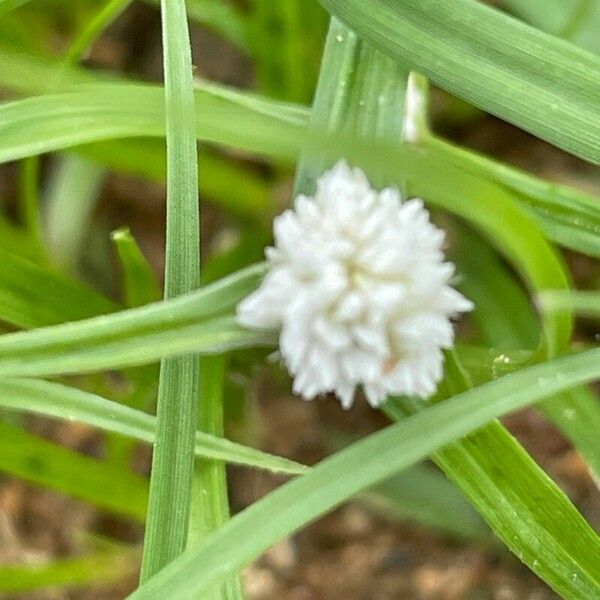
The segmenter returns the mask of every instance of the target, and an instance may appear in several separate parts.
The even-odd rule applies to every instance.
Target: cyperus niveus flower
[[[453,346],[454,334],[451,317],[472,308],[472,303],[449,285],[455,268],[443,258],[444,232],[432,224],[421,199],[402,201],[398,189],[388,188],[378,191],[372,189],[364,173],[342,161],[320,178],[314,197],[298,195],[293,207],[274,220],[275,247],[267,249],[269,270],[261,286],[238,306],[238,321],[246,327],[280,329],[280,354],[294,380],[294,391],[307,399],[333,391],[347,409],[352,405],[356,388],[361,385],[370,404],[377,407],[390,395],[406,394],[427,397],[434,393],[443,373],[443,349]]]

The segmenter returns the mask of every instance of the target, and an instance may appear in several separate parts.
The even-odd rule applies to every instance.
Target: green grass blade
[[[35,263],[40,264],[47,262],[38,244],[33,245],[30,243],[31,239],[31,235],[24,229],[17,226],[0,213],[0,250],[6,252],[16,255]]]
[[[156,86],[113,83],[82,85],[78,91],[55,93],[0,104],[0,161],[4,162],[101,140],[134,137],[165,137],[164,90]],[[302,144],[302,140],[287,139],[290,132],[280,133],[281,122],[300,127],[306,123],[306,111],[295,106],[266,100],[250,94],[237,92],[221,86],[199,83],[196,87],[196,129],[199,139],[232,145],[264,153],[276,148],[284,156],[293,156]],[[273,135],[273,144],[267,141]],[[295,135],[299,132],[292,127]]]
[[[160,288],[153,270],[144,256],[128,228],[122,228],[112,233],[111,237],[117,250],[122,269],[122,285],[125,305],[131,308],[140,307],[158,301],[161,296]]]
[[[69,48],[64,60],[67,65],[74,65],[81,61],[89,50],[103,33],[105,29],[123,13],[130,4],[132,0],[108,0],[79,33]]]
[[[207,535],[227,522],[230,517],[225,464],[214,461],[196,461],[193,488],[193,493],[190,520],[190,535],[187,547],[192,547]],[[224,356],[202,359],[201,366],[202,373],[200,395],[199,430],[216,437],[224,437],[223,424],[224,379],[227,361]],[[243,596],[240,578],[234,575],[206,597],[215,600],[242,600]]]
[[[126,367],[151,363],[164,356],[171,356],[187,352],[218,353],[230,348],[274,343],[274,333],[249,331],[237,326],[231,312],[244,297],[256,288],[264,271],[264,265],[257,265],[243,270],[208,286],[175,299],[82,321],[0,336],[0,376],[15,375],[43,375]]]
[[[540,331],[530,302],[502,262],[485,243],[462,227],[458,232],[461,240],[458,263],[464,276],[462,288],[475,303],[475,316],[486,344],[502,348],[520,347],[531,348],[535,345],[532,338]],[[600,439],[597,434],[600,427],[600,407],[597,397],[586,388],[568,391],[539,405],[538,409],[554,423],[582,454],[594,475],[600,471]],[[510,359],[501,356],[500,361]]]
[[[167,154],[167,215],[165,269],[165,298],[170,299],[195,289],[200,284],[200,229],[198,187],[198,163],[195,131],[189,126],[195,120],[195,100],[193,90],[191,51],[187,21],[185,0],[161,0]],[[147,523],[142,561],[141,578],[142,583],[159,571],[183,551],[187,543],[194,463],[194,440],[197,422],[199,383],[199,361],[195,354],[187,354],[161,360],[157,407],[157,432],[153,455]]]
[[[440,158],[471,174],[498,182],[509,189],[514,193],[515,201],[531,215],[548,239],[589,256],[600,258],[600,199],[572,188],[543,180],[484,156],[455,146],[438,138],[428,137],[421,142]]]
[[[550,313],[554,313],[566,311],[572,311],[582,316],[595,318],[600,317],[600,292],[594,291],[583,291],[547,290],[539,293],[536,300],[539,307],[544,311]]]
[[[331,22],[321,67],[321,72],[309,120],[309,127],[315,131],[333,134],[346,131],[358,138],[375,139],[384,139],[394,143],[400,143],[402,135],[402,116],[408,71],[363,43],[341,23],[334,18]],[[303,154],[296,171],[295,193],[313,193],[316,183],[316,179],[332,160],[330,155],[308,151]]]
[[[502,185],[504,194],[529,211],[552,240],[596,256],[600,245],[600,226],[597,214],[597,199],[573,189],[546,183],[511,168],[442,143],[433,145],[431,140],[418,147],[397,148],[389,144],[374,148],[369,143],[326,136],[321,132],[311,135],[306,134],[307,113],[304,109],[261,99],[214,86],[205,85],[196,91],[197,112],[197,134],[200,139],[226,144],[280,158],[294,158],[304,148],[332,158],[342,155],[357,156],[361,162],[384,163],[390,167],[385,171],[392,177],[402,171],[412,187],[411,193],[424,196],[427,190],[448,194],[447,181],[437,181],[439,170],[454,170],[453,179],[478,180],[482,186],[494,180]],[[0,161],[16,160],[32,154],[66,148],[110,138],[150,136],[164,136],[164,112],[161,106],[161,90],[151,86],[105,85],[86,87],[84,91],[38,97],[0,105]]]
[[[273,544],[364,489],[419,461],[439,448],[456,440],[497,417],[600,376],[600,349],[582,354],[566,357],[519,371],[431,407],[361,441],[325,460],[308,474],[285,485],[242,512],[131,595],[130,600],[158,600],[167,597],[176,600],[197,598],[234,571],[258,556]],[[536,528],[527,530],[535,558],[553,570],[545,576],[569,600],[594,597],[600,593],[600,584],[597,563],[600,552],[600,540],[562,493],[548,481],[544,507],[536,496]]]
[[[63,269],[69,271],[76,270],[78,260],[86,242],[92,213],[96,205],[105,175],[104,169],[91,162],[76,156],[62,156],[56,164],[45,195],[45,229],[48,251],[54,262]]]
[[[425,75],[439,86],[496,115],[562,148],[596,164],[600,163],[600,109],[596,100],[600,95],[600,58],[559,39],[543,33],[475,0],[458,0],[448,3],[431,0],[374,0],[366,4],[360,0],[320,0],[323,6],[338,17],[361,36],[406,66]]]
[[[32,379],[0,379],[0,407],[5,409],[59,419],[79,422],[102,430],[148,443],[155,443],[156,418],[145,413],[81,390],[55,383]],[[293,461],[265,453],[230,441],[226,439],[201,432],[196,432],[195,453],[197,457],[228,462],[284,474],[304,474],[307,468]]]
[[[144,256],[139,247],[127,228],[123,228],[112,233],[111,238],[116,248],[122,270],[122,293],[126,306],[132,308],[146,305],[159,300],[161,296],[161,291],[152,268]],[[133,408],[146,411],[152,407],[156,400],[157,387],[159,371],[157,364],[152,364],[127,370],[126,374],[130,379],[134,387],[119,400],[124,404]],[[114,460],[123,464],[131,464],[135,447],[135,442],[118,436],[111,436],[107,441],[108,453]]]
[[[0,319],[18,327],[29,328],[69,321],[75,321],[97,315],[115,311],[119,306],[100,294],[46,266],[38,265],[4,250],[0,250],[0,260],[3,266],[0,270]]]
[[[6,424],[0,422],[0,470],[21,478],[29,482],[59,491],[102,508],[140,521],[144,520],[146,512],[147,482],[143,477],[124,470],[106,462],[80,454]]]
[[[515,554],[552,587],[566,598],[579,598],[582,593],[579,577],[581,571],[588,571],[593,579],[597,572],[593,566],[595,558],[587,562],[579,549],[573,557],[573,541],[565,531],[571,526],[559,520],[565,514],[560,506],[566,499],[554,482],[543,472],[510,434],[497,422],[493,422],[472,435],[434,453],[432,457],[453,482],[457,483],[499,537]],[[437,393],[439,399],[469,390],[471,383],[454,355],[447,356],[446,380]],[[396,421],[417,410],[427,409],[427,405],[400,400],[386,404],[385,411]],[[570,504],[571,515],[578,514]],[[558,395],[568,392],[562,389]],[[540,552],[541,545],[546,552]]]
[[[199,182],[199,193],[209,201],[225,209],[231,214],[246,220],[250,219],[265,222],[274,211],[272,193],[265,181],[251,170],[235,164],[223,157],[204,149],[199,158],[199,170],[203,175]],[[76,152],[109,168],[113,171],[137,175],[155,181],[164,182],[166,175],[166,156],[164,146],[159,140],[149,139],[135,139],[133,140],[116,140],[87,145],[76,148]]]
[[[137,549],[126,548],[106,551],[80,557],[61,559],[48,562],[19,565],[0,565],[0,592],[7,593],[30,592],[35,590],[60,588],[64,589],[103,585],[117,582],[133,574],[137,567],[139,553]]]
[[[600,2],[596,0],[504,0],[500,3],[531,24],[547,32],[564,38],[584,48],[600,54],[600,40],[597,34],[600,26]]]

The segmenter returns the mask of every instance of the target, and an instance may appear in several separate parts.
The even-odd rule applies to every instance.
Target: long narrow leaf
[[[4,423],[0,423],[0,470],[11,474],[30,482],[62,492],[107,510],[141,521],[145,519],[147,490],[147,481],[142,477],[126,471],[109,463],[83,455]]]
[[[176,600],[196,599],[229,574],[258,556],[270,546],[362,490],[417,462],[441,447],[480,427],[494,418],[536,402],[547,396],[587,382],[600,376],[600,349],[562,358],[517,372],[431,407],[357,443],[327,459],[306,475],[285,485],[242,512],[131,595],[130,600],[161,600],[166,597]],[[600,539],[557,488],[548,487],[543,510],[546,517],[535,532],[530,532],[531,549],[535,557],[544,556],[555,569],[554,586],[570,599],[592,598],[600,593],[600,582],[596,564],[600,556]],[[559,523],[568,518],[570,525],[566,533]],[[554,552],[557,546],[563,550],[559,559]]]
[[[2,265],[0,272],[0,319],[19,327],[29,328],[68,321],[75,321],[101,314],[114,312],[119,306],[96,292],[48,267],[35,264],[12,253],[0,249],[0,261]]]
[[[117,582],[134,573],[139,553],[137,549],[126,548],[122,549],[114,549],[80,557],[61,559],[48,562],[32,563],[20,565],[6,565],[0,566],[0,592],[8,593],[29,592],[42,589],[59,588],[63,589],[74,587],[105,585],[109,583]]]
[[[596,100],[600,95],[600,58],[559,39],[543,33],[475,0],[455,0],[451,3],[434,0],[376,0],[366,3],[361,0],[320,0],[322,5],[362,36],[409,68],[421,72],[441,87],[500,117],[505,119],[558,146],[594,163],[600,163],[600,109]]]
[[[212,353],[237,345],[259,344],[273,341],[273,335],[268,332],[253,332],[240,328],[230,316],[219,317],[229,311],[244,297],[256,287],[264,270],[263,264],[247,269],[182,297],[83,321],[0,336],[0,375],[37,375],[133,366],[153,362],[162,357],[192,351]]]
[[[281,158],[294,158],[303,149],[313,148],[328,156],[351,154],[362,159],[372,157],[374,163],[395,163],[395,169],[387,172],[402,173],[411,186],[411,194],[426,195],[423,188],[445,190],[446,182],[437,181],[436,172],[453,167],[454,179],[467,177],[481,182],[498,181],[513,200],[526,207],[551,238],[558,242],[595,255],[600,244],[600,228],[595,207],[596,199],[571,189],[544,183],[508,167],[442,143],[418,148],[398,148],[386,144],[374,149],[369,143],[344,139],[334,139],[320,132],[312,136],[306,134],[307,114],[304,109],[260,99],[213,86],[204,85],[196,91],[197,115],[197,134],[200,139],[226,144]],[[154,137],[165,136],[160,90],[151,86],[105,85],[86,87],[84,91],[38,97],[11,103],[0,106],[0,161],[14,160],[30,155],[113,138],[149,136]]]
[[[81,390],[55,383],[38,380],[16,379],[0,379],[0,408],[82,423],[109,432],[132,438],[143,442],[153,444],[155,440],[156,418],[145,413]],[[195,452],[198,457],[228,462],[284,474],[303,474],[308,468],[293,461],[265,453],[230,441],[226,439],[201,432],[196,432]]]

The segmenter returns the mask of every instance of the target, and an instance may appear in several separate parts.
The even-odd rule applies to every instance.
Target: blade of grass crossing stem
[[[84,391],[56,383],[35,379],[11,379],[1,378],[0,383],[0,407],[17,412],[28,413],[58,419],[82,423],[109,432],[132,438],[147,443],[155,443],[156,418],[140,411]],[[308,468],[293,461],[238,444],[225,439],[197,431],[195,439],[195,455],[200,458],[223,461],[289,475],[305,474]]]
[[[199,179],[199,190],[201,195],[229,213],[242,219],[266,223],[274,213],[275,209],[271,190],[268,183],[256,173],[242,165],[234,164],[228,159],[204,149],[199,158],[199,173],[203,173],[203,177]],[[135,139],[133,140],[115,140],[82,146],[76,149],[77,153],[117,172],[129,173],[163,183],[166,175],[166,157],[163,141],[151,139]]]
[[[522,561],[566,599],[586,598],[598,584],[595,568],[600,553],[600,549],[593,550],[591,561],[581,554],[582,548],[576,549],[577,541],[569,530],[581,517],[552,480],[543,472],[510,434],[496,421],[454,444],[441,449],[432,455],[434,461],[463,491],[499,537],[513,552]],[[446,380],[439,390],[438,399],[455,396],[471,386],[469,379],[453,354],[448,354],[447,359]],[[388,402],[384,409],[392,419],[401,420],[407,415],[428,408],[422,404],[404,400]],[[580,578],[586,568],[591,579],[584,583]],[[600,539],[596,534],[594,545],[598,545]]]
[[[211,532],[217,529],[229,520],[229,506],[225,466],[222,462],[200,460],[196,462],[193,489],[193,498],[190,519],[190,535],[187,547],[192,547]],[[201,366],[202,373],[200,395],[199,430],[217,437],[223,437],[223,416],[224,382],[227,359],[223,356],[202,359]],[[240,579],[236,574],[225,581],[221,587],[213,590],[206,599],[241,600],[243,596]]]
[[[593,256],[598,255],[600,228],[596,214],[596,199],[575,190],[543,182],[508,167],[470,153],[463,155],[459,149],[448,150],[447,144],[433,146],[430,139],[425,146],[399,148],[391,143],[375,146],[365,141],[329,136],[320,131],[309,134],[304,130],[308,117],[304,109],[253,97],[214,86],[204,85],[196,91],[197,107],[197,135],[199,139],[226,144],[279,158],[295,157],[303,145],[332,158],[344,154],[357,157],[361,162],[383,163],[389,176],[402,173],[411,184],[411,194],[425,196],[425,189],[446,194],[451,193],[441,175],[442,171],[454,170],[453,180],[466,178],[485,186],[496,180],[503,188],[503,193],[530,210],[547,235],[555,241]],[[87,86],[78,92],[43,96],[0,105],[0,161],[16,160],[33,153],[51,151],[109,138],[150,136],[164,136],[164,114],[161,104],[161,90],[151,86],[105,85]],[[432,194],[429,190],[430,201],[436,201]]]
[[[432,406],[358,442],[320,463],[306,475],[284,485],[249,507],[170,565],[130,596],[130,600],[189,600],[200,597],[220,581],[257,557],[272,545],[363,490],[418,462],[442,447],[481,427],[492,419],[540,400],[544,397],[587,382],[600,376],[600,350],[596,349],[582,354],[565,357],[521,370]],[[533,514],[539,519],[526,519],[530,514],[524,514],[523,530],[515,533],[528,540],[528,560],[538,559],[536,570],[568,600],[591,598],[600,594],[600,582],[597,566],[600,555],[600,539],[564,495],[545,477],[542,496],[548,501],[541,508],[538,495],[531,495],[527,484],[520,491],[531,498]],[[506,527],[511,527],[511,520],[502,519]],[[515,521],[520,520],[518,513],[513,515]]]
[[[176,325],[167,322],[168,328],[163,331],[147,331],[136,334],[130,339],[123,339],[78,346],[66,346],[61,349],[55,349],[25,358],[16,356],[0,360],[0,375],[5,376],[46,376],[63,374],[87,373],[104,370],[118,369],[149,364],[164,358],[174,357],[191,352],[204,356],[208,356],[249,347],[271,347],[276,345],[277,335],[274,331],[259,331],[249,330],[240,326],[233,314],[206,320]],[[1,337],[8,337],[17,334],[7,334]]]
[[[596,100],[600,94],[600,58],[552,36],[543,33],[475,0],[456,0],[452,4],[429,0],[374,0],[366,4],[360,0],[319,0],[323,6],[342,20],[359,35],[396,60],[425,75],[441,87],[471,102],[477,106],[593,163],[600,163],[600,110]]]
[[[165,274],[165,297],[169,299],[190,291],[197,287],[200,279],[198,181],[196,136],[190,124],[195,120],[195,105],[193,89],[191,55],[185,0],[161,0],[165,92],[167,153],[167,232]],[[187,542],[194,460],[194,443],[197,420],[199,381],[199,361],[195,354],[165,359],[161,362],[157,411],[158,427],[153,456],[149,505],[141,574],[142,583],[157,572],[183,551]]]
[[[261,345],[274,343],[276,336],[271,332],[255,332],[239,327],[230,313],[242,299],[257,287],[265,270],[264,265],[259,264],[241,271],[179,298],[99,317],[76,323],[67,323],[26,332],[0,335],[0,376],[69,373],[127,367],[154,362],[160,358],[184,352],[196,351],[211,354],[227,348],[244,347],[250,344]]]
[[[143,477],[123,470],[109,463],[83,455],[4,423],[0,423],[0,470],[35,484],[64,493],[104,509],[143,522],[146,513],[147,483]]]

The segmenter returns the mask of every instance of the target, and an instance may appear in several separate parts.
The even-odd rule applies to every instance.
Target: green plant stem
[[[192,546],[197,543],[209,533],[217,529],[230,519],[225,464],[212,460],[198,460],[196,462],[190,523],[190,534],[189,545]],[[222,438],[224,434],[223,415],[223,404],[224,382],[227,361],[224,356],[202,358],[201,365],[202,373],[198,427],[201,432]],[[243,598],[241,583],[237,576],[233,576],[225,581],[222,586],[215,588],[210,597],[215,600],[231,600]]]
[[[65,63],[69,66],[73,66],[85,58],[86,54],[106,29],[110,25],[121,15],[133,0],[109,0],[100,10],[74,40],[69,49],[65,57]]]
[[[199,282],[199,224],[197,150],[194,128],[195,112],[190,44],[184,0],[161,0],[165,81],[165,98],[167,141],[167,228],[165,282],[165,297],[169,299],[185,293],[197,287]],[[183,551],[187,543],[193,471],[199,376],[198,356],[192,354],[162,360],[160,372],[157,413],[158,427],[153,459],[147,525],[142,563],[141,582],[148,579]]]
[[[572,311],[582,316],[596,318],[600,316],[600,292],[591,290],[576,290],[571,291],[559,290],[546,290],[538,294],[536,302],[542,311],[549,313],[553,313],[567,311]]]

